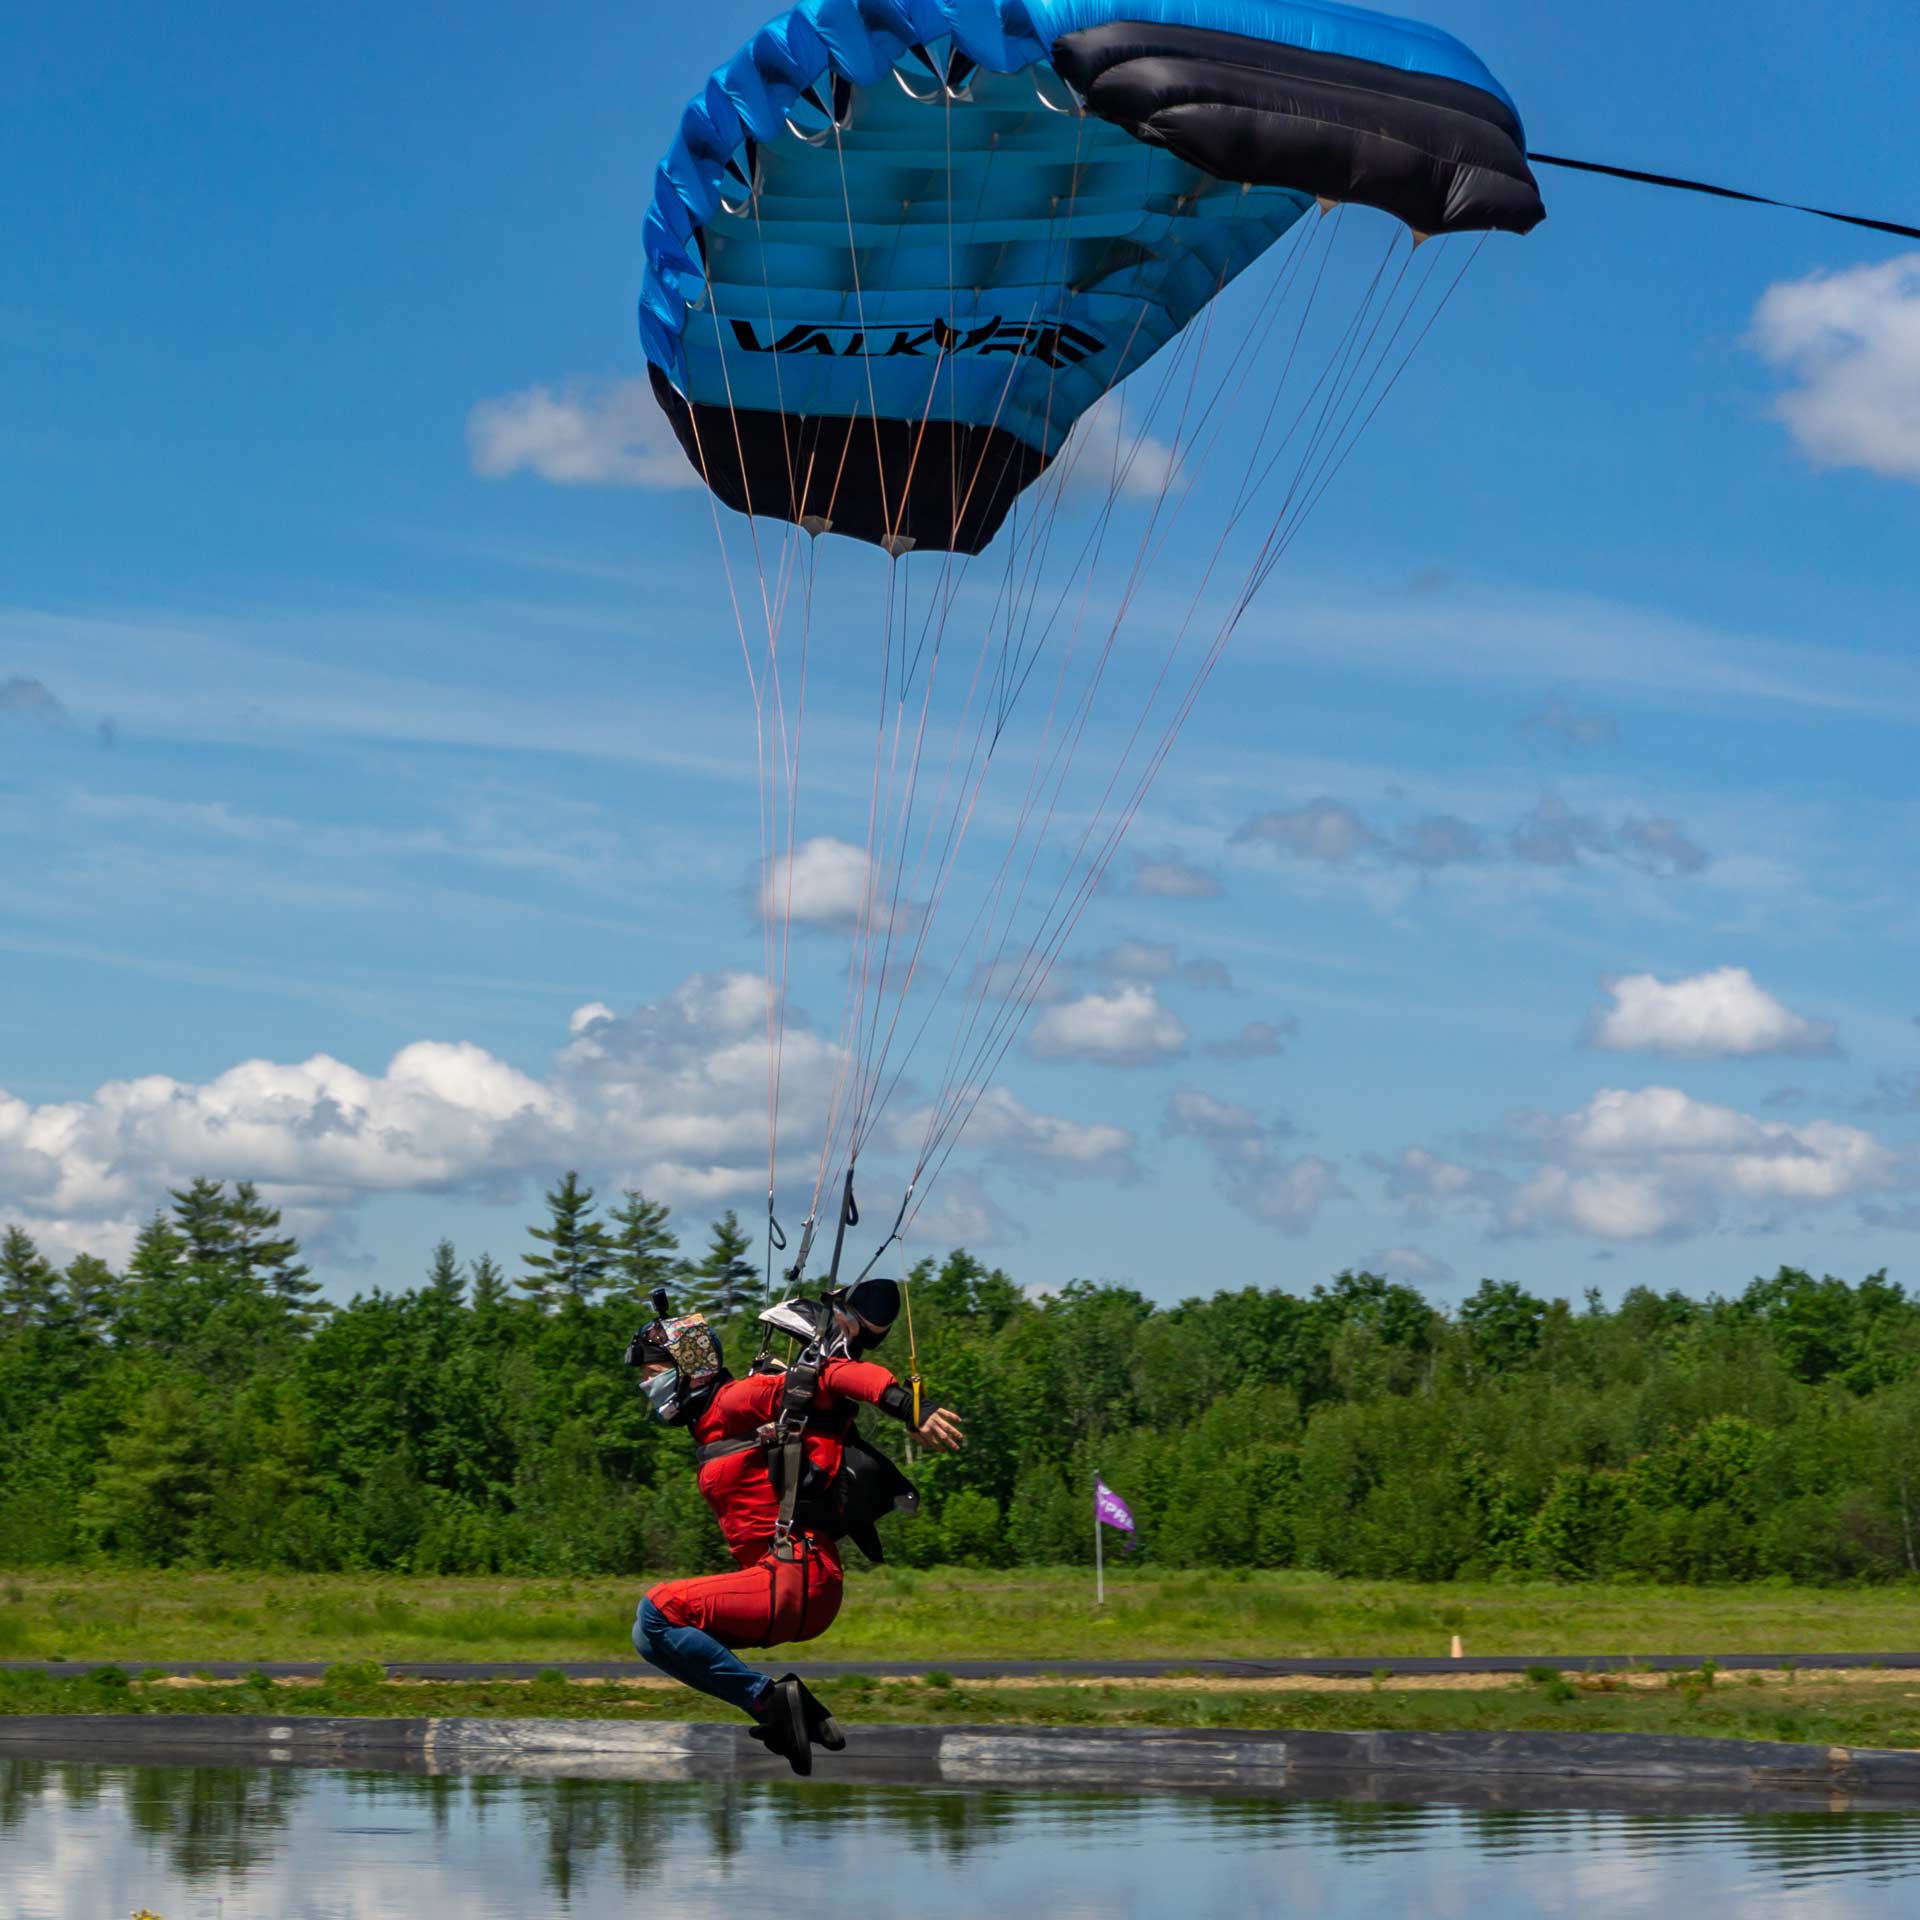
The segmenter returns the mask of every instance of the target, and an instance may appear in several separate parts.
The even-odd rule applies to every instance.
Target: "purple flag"
[[[1096,1515],[1099,1522],[1116,1529],[1131,1532],[1136,1530],[1135,1521],[1127,1504],[1101,1481],[1096,1480]]]

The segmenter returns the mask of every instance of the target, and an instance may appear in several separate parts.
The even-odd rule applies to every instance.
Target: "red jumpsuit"
[[[699,1471],[699,1485],[739,1566],[736,1572],[664,1582],[647,1596],[672,1625],[698,1628],[727,1647],[769,1646],[816,1637],[832,1623],[842,1599],[843,1567],[835,1540],[796,1529],[793,1559],[782,1560],[772,1552],[780,1501],[769,1476],[767,1450],[756,1447],[709,1461]],[[831,1359],[822,1369],[804,1437],[809,1462],[829,1479],[840,1470],[843,1434],[860,1404],[876,1405],[896,1380],[888,1370],[870,1362]],[[779,1415],[785,1384],[780,1373],[733,1380],[721,1386],[691,1428],[698,1446],[749,1436]]]

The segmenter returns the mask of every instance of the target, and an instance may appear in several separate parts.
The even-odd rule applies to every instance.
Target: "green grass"
[[[1697,1674],[1658,1688],[1590,1692],[1554,1673],[1549,1681],[1498,1682],[1470,1690],[1411,1692],[1388,1689],[1200,1691],[1167,1685],[1025,1687],[864,1679],[822,1683],[838,1717],[852,1728],[883,1723],[1028,1724],[1250,1728],[1623,1731],[1860,1746],[1920,1747],[1920,1684],[1812,1685],[1773,1674],[1764,1685],[1712,1683]],[[371,1663],[336,1665],[319,1684],[280,1686],[260,1676],[230,1684],[185,1688],[162,1685],[117,1668],[78,1679],[57,1679],[38,1673],[0,1673],[0,1714],[269,1713],[279,1718],[307,1715],[607,1718],[669,1720],[726,1718],[725,1710],[686,1689],[583,1686],[549,1674],[530,1683],[390,1684]]]
[[[853,1570],[839,1622],[808,1649],[809,1657],[918,1659],[937,1664],[972,1658],[1194,1658],[1236,1656],[1445,1654],[1456,1632],[1469,1653],[1575,1657],[1589,1654],[1846,1652],[1912,1648],[1920,1637],[1920,1582],[1856,1590],[1763,1585],[1728,1588],[1347,1582],[1301,1573],[1126,1572],[1109,1578],[1107,1607],[1097,1610],[1084,1573]],[[0,1573],[0,1658],[103,1658],[128,1663],[217,1660],[603,1660],[629,1657],[631,1614],[648,1578],[577,1580],[119,1571],[91,1568]]]

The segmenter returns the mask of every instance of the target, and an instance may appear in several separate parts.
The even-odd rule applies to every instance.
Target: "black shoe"
[[[795,1674],[783,1675],[783,1684],[790,1684],[798,1689],[809,1737],[813,1743],[830,1752],[843,1752],[847,1743],[828,1707],[816,1697]]]
[[[772,1753],[785,1757],[796,1774],[807,1775],[812,1772],[812,1751],[802,1689],[797,1679],[789,1676],[771,1684],[760,1696],[755,1708],[758,1725],[750,1731]]]

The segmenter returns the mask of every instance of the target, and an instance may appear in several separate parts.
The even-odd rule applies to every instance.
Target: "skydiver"
[[[869,1279],[833,1302],[789,1302],[760,1316],[773,1327],[813,1334],[793,1364],[734,1378],[725,1368],[718,1336],[701,1315],[657,1318],[633,1338],[627,1359],[641,1370],[643,1391],[660,1420],[692,1432],[701,1493],[713,1511],[738,1567],[734,1572],[663,1582],[649,1591],[638,1609],[632,1636],[641,1657],[666,1674],[750,1714],[755,1737],[802,1774],[811,1772],[813,1744],[837,1752],[846,1744],[829,1711],[792,1672],[776,1679],[745,1665],[735,1650],[809,1640],[824,1632],[839,1611],[844,1586],[839,1538],[852,1537],[873,1561],[882,1558],[874,1523],[882,1512],[918,1503],[909,1482],[854,1431],[859,1408],[869,1404],[907,1425],[915,1441],[933,1451],[958,1451],[964,1439],[960,1417],[939,1406],[916,1414],[917,1390],[860,1356],[882,1343],[900,1311],[900,1288],[893,1280]]]

